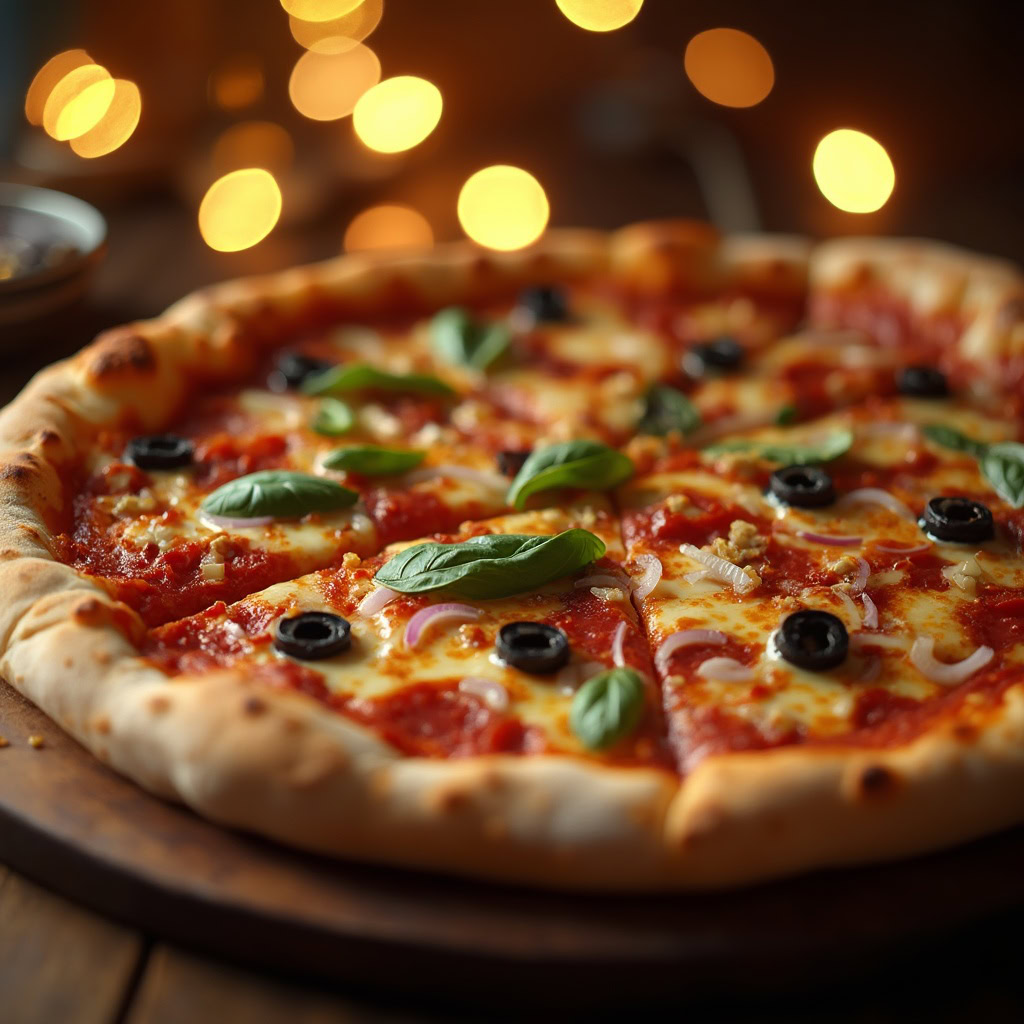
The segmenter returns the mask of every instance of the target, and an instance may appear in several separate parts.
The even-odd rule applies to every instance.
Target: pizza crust
[[[637,225],[609,237],[589,232],[552,232],[535,250],[507,255],[484,254],[468,244],[441,247],[423,258],[350,257],[273,276],[215,286],[177,303],[162,317],[108,332],[80,354],[41,373],[0,418],[0,673],[100,758],[161,797],[179,800],[211,819],[320,852],[554,887],[628,889],[727,887],[809,868],[899,857],[972,837],[1024,819],[1024,687],[1012,686],[999,706],[937,727],[906,746],[881,750],[830,745],[708,757],[684,782],[660,770],[609,767],[564,756],[488,757],[444,761],[402,757],[363,728],[295,694],[266,689],[236,671],[169,679],[137,655],[145,630],[138,616],[73,569],[55,561],[48,544],[66,510],[63,484],[97,428],[126,420],[156,430],[174,415],[198,379],[228,379],[249,369],[258,347],[324,319],[369,312],[398,295],[429,308],[551,279],[618,273],[638,288],[703,286],[734,273],[794,286],[802,272],[805,248],[791,240],[751,240],[722,248],[714,232],[687,224]],[[836,286],[827,268],[838,262],[837,243],[810,254],[813,287]],[[908,242],[922,274],[930,273],[929,249]],[[1012,282],[989,292],[1002,304]],[[962,287],[961,297],[985,291]]]

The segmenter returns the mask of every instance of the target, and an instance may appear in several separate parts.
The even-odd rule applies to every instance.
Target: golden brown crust
[[[825,290],[888,272],[904,256],[875,254],[874,244],[829,243],[811,254],[801,239],[721,239],[706,226],[675,222],[634,226],[610,236],[589,232],[553,232],[534,250],[508,255],[488,255],[467,244],[444,247],[420,258],[351,257],[263,278],[214,286],[181,301],[159,318],[110,331],[79,355],[40,374],[0,418],[0,673],[105,761],[161,796],[181,800],[213,819],[320,851],[551,886],[644,889],[733,885],[815,866],[886,858],[957,841],[1024,818],[1024,694],[1015,686],[984,721],[951,722],[898,749],[792,748],[708,758],[683,783],[663,771],[605,767],[565,756],[495,757],[446,761],[402,757],[367,731],[297,695],[265,690],[238,671],[169,680],[137,655],[144,629],[138,617],[93,582],[54,560],[48,543],[55,524],[66,511],[62,476],[84,454],[97,427],[130,419],[155,429],[167,423],[197,379],[243,375],[260,346],[324,317],[361,315],[397,298],[429,308],[541,281],[613,273],[627,289],[700,291],[737,283],[791,295],[802,292],[810,259],[812,287]],[[978,321],[1002,317],[1012,339],[1020,316],[1010,304],[1017,284],[1002,272],[941,270],[939,290]],[[909,242],[921,274],[929,274],[928,250]]]

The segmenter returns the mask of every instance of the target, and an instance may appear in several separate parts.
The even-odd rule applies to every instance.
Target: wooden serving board
[[[0,751],[0,861],[95,909],[166,938],[230,958],[325,978],[465,995],[502,992],[504,1001],[542,990],[546,999],[607,1003],[618,977],[646,995],[788,985],[870,967],[923,942],[1024,904],[1024,829],[949,852],[898,864],[815,875],[731,893],[660,896],[567,895],[466,882],[427,874],[330,861],[216,827],[179,807],[158,800],[105,768],[6,684],[0,681],[0,732],[12,745]],[[31,734],[45,738],[41,748],[28,745]]]

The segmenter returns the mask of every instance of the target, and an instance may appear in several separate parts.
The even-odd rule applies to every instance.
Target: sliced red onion
[[[850,585],[850,593],[855,594],[862,593],[866,585],[871,572],[869,563],[863,557],[857,557],[858,566],[857,575]]]
[[[500,682],[482,677],[470,676],[460,680],[458,684],[458,691],[477,697],[493,710],[503,712],[508,709],[510,702],[508,691]]]
[[[802,539],[809,542],[829,546],[854,546],[862,543],[863,538],[859,536],[847,536],[819,534],[808,531],[798,531],[796,535]]]
[[[642,600],[652,593],[662,578],[663,572],[662,562],[654,554],[640,554],[635,558],[636,563],[643,568],[643,572],[639,579],[635,581],[634,595],[637,599]]]
[[[256,528],[266,526],[275,522],[275,516],[243,517],[233,517],[214,515],[204,512],[203,517],[207,520],[219,526],[230,529]]]
[[[428,606],[415,613],[407,624],[404,636],[405,645],[410,648],[415,648],[429,628],[442,622],[457,621],[475,621],[483,614],[482,610],[465,604],[453,603],[442,603]]]
[[[712,578],[724,583],[729,583],[738,593],[745,593],[755,587],[755,582],[739,567],[724,559],[704,551],[689,543],[684,543],[679,548],[680,552],[694,559],[704,565]]]
[[[574,582],[573,587],[580,589],[594,587],[606,587],[617,588],[628,593],[631,588],[631,583],[623,578],[607,574],[597,574],[587,576]]]
[[[628,628],[626,622],[620,622],[615,631],[612,644],[612,652],[613,664],[617,667],[624,667],[626,664],[624,652],[624,644]]]
[[[868,594],[862,592],[860,595],[864,606],[865,612],[862,621],[862,626],[866,629],[877,629],[879,625],[878,610],[876,605]]]
[[[898,637],[882,633],[876,634],[868,634],[858,633],[850,636],[850,644],[852,649],[859,650],[866,646],[877,646],[895,648],[905,648],[905,641]]]
[[[861,620],[861,616],[859,610],[848,593],[837,586],[832,588],[832,592],[843,602],[852,619],[855,623],[860,624]]]
[[[448,464],[420,468],[405,474],[404,480],[409,485],[441,477],[447,477],[477,483],[485,487],[503,492],[507,490],[509,485],[509,479],[494,473],[474,469],[470,467]]]
[[[964,681],[987,664],[994,655],[993,648],[986,646],[980,646],[969,656],[961,661],[950,663],[938,662],[933,655],[935,639],[928,636],[919,636],[914,642],[909,653],[910,660],[918,670],[930,680],[944,686],[956,685]]]
[[[729,682],[742,682],[751,680],[754,674],[752,669],[743,665],[735,659],[726,657],[713,657],[702,662],[695,672],[703,678]]]
[[[384,586],[378,586],[361,600],[356,609],[359,614],[367,616],[375,614],[400,595],[396,592]]]
[[[669,661],[675,652],[686,647],[698,645],[710,645],[719,646],[725,644],[728,640],[727,635],[721,631],[705,629],[692,629],[672,633],[665,639],[656,652],[654,660],[655,666],[662,675],[668,674]]]
[[[906,504],[884,489],[878,488],[859,488],[844,495],[836,504],[835,509],[842,510],[856,504],[876,504],[884,507],[901,517],[910,521],[915,521],[915,516],[911,510]]]
[[[879,551],[904,556],[908,556],[926,551],[932,546],[930,542],[927,542],[914,546],[907,547],[879,544],[874,545]]]

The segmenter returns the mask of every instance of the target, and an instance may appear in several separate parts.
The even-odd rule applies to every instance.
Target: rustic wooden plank
[[[352,1021],[361,1024],[429,1024],[429,1018],[361,1003],[336,995],[191,955],[177,948],[162,944],[154,947],[126,1016],[125,1024],[223,1024],[229,1021],[243,1021],[247,1024],[345,1024]]]
[[[107,1024],[117,1018],[144,946],[139,933],[109,922],[52,894],[16,874],[10,873],[0,890],[0,1019],[21,1024]]]

